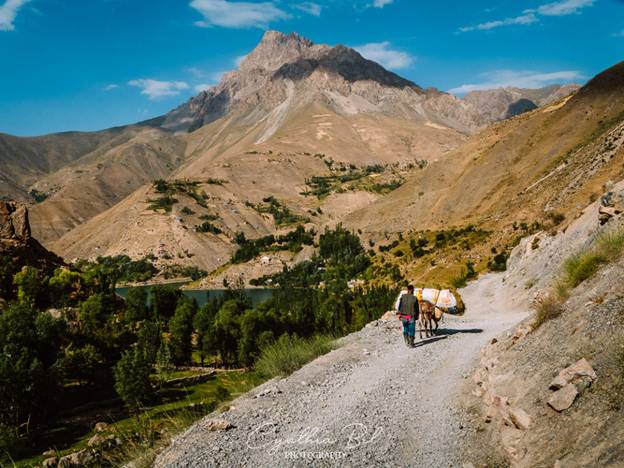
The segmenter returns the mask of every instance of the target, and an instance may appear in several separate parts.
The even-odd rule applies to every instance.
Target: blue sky
[[[218,80],[221,73],[236,67],[236,61],[255,46],[266,29],[297,32],[318,43],[341,44],[356,47],[361,53],[420,85],[460,93],[479,88],[513,85],[535,87],[556,82],[583,81],[624,58],[624,0],[440,0],[434,1],[398,0],[231,1],[227,0],[0,0],[0,132],[27,136],[67,130],[95,130],[147,119],[164,113]]]

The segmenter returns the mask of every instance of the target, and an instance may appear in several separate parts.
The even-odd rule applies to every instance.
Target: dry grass
[[[555,318],[562,314],[563,310],[563,304],[559,297],[552,293],[550,293],[536,304],[535,308],[536,312],[534,322],[534,329],[538,328],[547,321]]]
[[[624,252],[624,229],[621,228],[614,231],[608,232],[596,238],[590,247],[586,250],[575,254],[569,258],[564,262],[562,276],[556,287],[557,291],[561,298],[566,298],[570,290],[576,287],[594,275],[603,266],[619,259]]]

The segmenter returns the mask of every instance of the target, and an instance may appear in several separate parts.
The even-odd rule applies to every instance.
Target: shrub
[[[506,263],[509,256],[504,252],[497,254],[492,258],[488,264],[490,270],[495,271],[505,271],[507,267]]]
[[[171,212],[173,205],[179,201],[175,198],[170,196],[165,196],[155,199],[147,199],[150,204],[148,208],[154,211],[163,210],[166,212]]]
[[[124,352],[121,359],[116,365],[114,369],[115,383],[115,389],[130,411],[135,412],[139,411],[142,407],[151,402],[153,397],[153,390],[149,379],[151,368],[141,349],[135,346],[135,349]]]
[[[317,335],[308,339],[301,338],[284,334],[274,343],[262,349],[260,357],[255,367],[259,374],[268,378],[279,376],[287,376],[307,363],[319,356],[325,354],[333,349],[335,345],[333,337],[324,335]]]
[[[555,318],[562,314],[563,310],[563,306],[560,299],[554,293],[550,293],[536,303],[535,309],[536,313],[533,325],[535,330],[538,328],[547,321]]]
[[[577,253],[568,258],[564,263],[563,268],[563,275],[558,285],[558,289],[562,296],[570,289],[576,287],[584,281],[592,277],[602,266],[618,259],[624,251],[624,229],[619,230],[606,233],[598,237],[588,249]]]
[[[209,233],[216,234],[214,235],[220,234],[223,232],[220,228],[211,223],[211,222],[206,221],[202,223],[202,224],[195,227],[196,232]]]

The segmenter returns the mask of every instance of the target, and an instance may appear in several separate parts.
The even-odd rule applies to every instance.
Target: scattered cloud
[[[108,84],[110,85],[106,85],[103,89],[108,92],[119,88],[120,86],[117,84]]]
[[[14,21],[19,11],[24,5],[31,0],[6,0],[0,7],[0,31],[11,31],[15,30]]]
[[[241,67],[240,66],[247,56],[246,54],[244,55],[242,55],[235,57],[234,61],[237,67]]]
[[[535,23],[539,21],[539,16],[563,16],[580,13],[582,9],[593,5],[597,0],[561,0],[555,2],[543,4],[534,9],[527,9],[523,11],[521,15],[486,22],[474,25],[466,26],[459,28],[459,32],[463,33],[472,31],[489,30],[503,26],[514,25],[527,25]]]
[[[534,23],[538,21],[538,20],[535,14],[531,12],[528,12],[524,14],[519,16],[486,22],[471,26],[466,26],[459,29],[460,32],[466,32],[478,30],[489,30],[503,26],[512,25],[525,25]]]
[[[297,9],[311,15],[318,17],[321,15],[322,10],[322,6],[318,4],[311,2],[304,2],[297,4],[293,5],[293,8]]]
[[[394,0],[374,0],[372,4],[373,7],[376,8],[382,8],[393,3]]]
[[[195,22],[196,26],[204,27],[219,26],[229,28],[250,28],[254,27],[259,28],[266,29],[271,22],[289,19],[291,15],[277,7],[273,2],[263,2],[259,3],[243,2],[232,2],[225,0],[192,0],[189,5],[203,15],[204,20]]]
[[[578,13],[581,9],[592,6],[595,2],[595,0],[564,0],[542,5],[537,8],[537,12],[541,15],[546,16],[563,16]]]
[[[387,41],[376,43],[370,43],[354,47],[362,56],[370,60],[377,62],[383,66],[390,69],[402,69],[410,67],[414,63],[414,58],[408,53],[396,50],[391,48],[391,44]]]
[[[194,86],[194,90],[198,93],[205,91],[209,89],[214,86],[214,84],[204,83],[202,83]]]
[[[531,88],[538,88],[557,83],[562,83],[583,80],[584,76],[579,71],[573,70],[568,70],[552,72],[518,71],[512,70],[499,70],[482,74],[482,81],[471,84],[464,84],[448,91],[453,94],[464,94],[473,91],[508,87]]]
[[[136,79],[128,82],[129,85],[140,88],[142,95],[146,95],[151,100],[167,97],[179,95],[181,91],[189,88],[189,85],[183,81],[162,81],[150,79]]]
[[[612,34],[612,37],[624,37],[624,29],[621,30]]]

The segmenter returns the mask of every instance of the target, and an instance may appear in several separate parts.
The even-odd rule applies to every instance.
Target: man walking
[[[400,297],[398,308],[398,314],[403,326],[403,334],[405,342],[408,347],[414,347],[415,331],[415,324],[420,312],[417,298],[414,295],[414,289],[413,285],[408,285],[407,292]]]

